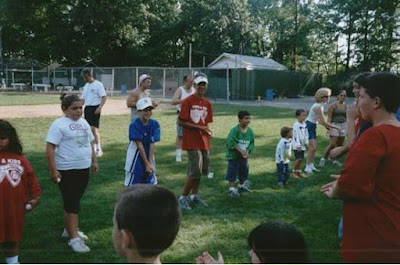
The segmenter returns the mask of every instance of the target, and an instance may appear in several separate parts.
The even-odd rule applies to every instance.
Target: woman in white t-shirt
[[[314,171],[319,172],[319,170],[315,168],[314,163],[315,156],[317,144],[317,137],[316,132],[317,122],[323,126],[328,129],[332,128],[337,130],[342,131],[342,129],[326,121],[323,112],[324,105],[328,103],[331,95],[331,89],[327,88],[321,88],[316,91],[315,95],[315,99],[316,103],[311,106],[306,122],[308,132],[309,136],[309,149],[307,153],[307,164],[305,170],[306,173],[311,173]]]
[[[62,237],[70,238],[68,243],[75,252],[82,253],[89,252],[90,250],[83,241],[88,239],[84,233],[78,230],[78,217],[80,202],[89,180],[89,176],[90,166],[95,174],[99,171],[96,156],[94,150],[94,136],[88,123],[82,116],[82,100],[76,95],[67,95],[63,94],[61,97],[61,107],[65,116],[55,120],[49,129],[46,140],[46,155],[52,181],[58,183],[63,199],[65,228]]]

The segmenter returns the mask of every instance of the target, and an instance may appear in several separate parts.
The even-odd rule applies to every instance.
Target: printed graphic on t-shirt
[[[250,141],[248,140],[238,140],[238,144],[237,145],[241,150],[246,151],[248,148],[250,144]]]
[[[19,185],[21,181],[21,177],[24,171],[24,167],[21,166],[21,161],[16,159],[7,159],[2,159],[2,164],[7,163],[9,163],[4,165],[0,165],[0,182],[1,184],[4,179],[7,179],[10,184],[14,187],[18,186]]]
[[[208,113],[207,107],[203,106],[196,105],[192,105],[192,107],[190,111],[190,116],[192,120],[195,124],[198,124],[200,120],[201,119],[204,124]]]
[[[87,125],[83,124],[70,124],[69,128],[70,128],[71,131],[76,131],[76,145],[80,148],[85,148],[89,147],[90,142],[88,134],[88,130],[90,129]]]

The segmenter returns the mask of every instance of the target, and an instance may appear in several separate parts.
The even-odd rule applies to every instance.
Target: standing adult
[[[347,106],[345,102],[347,95],[346,90],[341,90],[337,97],[337,101],[329,106],[328,111],[328,117],[327,121],[338,127],[343,130],[331,129],[328,132],[330,139],[329,145],[325,148],[324,155],[320,160],[319,166],[325,166],[326,159],[328,158],[330,151],[334,148],[338,146],[343,146],[347,130],[346,116]],[[331,163],[341,166],[340,162],[334,159]]]
[[[84,116],[87,121],[91,127],[91,130],[95,138],[94,147],[95,152],[96,156],[101,157],[103,153],[101,146],[99,128],[101,111],[106,101],[107,97],[106,92],[102,83],[94,78],[89,68],[82,71],[82,77],[86,83],[83,89],[82,97],[83,99],[83,103],[85,106],[84,112]]]
[[[397,263],[400,259],[400,178],[400,168],[398,164],[400,157],[400,123],[396,118],[395,114],[400,105],[400,77],[387,71],[373,74],[366,78],[366,82],[360,90],[359,105],[362,118],[372,123],[373,127],[365,131],[353,144],[348,154],[344,169],[341,173],[339,179],[323,186],[320,191],[332,199],[340,199],[344,200],[343,213],[343,228],[342,255],[346,263]]]
[[[208,206],[207,203],[202,200],[198,194],[202,174],[203,175],[207,175],[209,170],[209,159],[210,139],[214,134],[208,126],[213,120],[212,110],[210,102],[205,98],[208,82],[207,76],[199,72],[194,79],[195,89],[195,93],[187,98],[182,104],[179,116],[179,124],[183,127],[182,148],[183,150],[187,150],[188,156],[187,180],[179,200],[182,209],[188,210],[192,209],[190,205],[192,203]],[[189,197],[190,192],[193,194]]]
[[[181,110],[181,105],[184,100],[191,95],[194,94],[195,91],[193,87],[193,76],[191,75],[185,75],[183,78],[183,85],[178,88],[175,93],[172,100],[172,104],[176,105],[177,111],[178,116]],[[182,126],[179,125],[179,121],[177,118],[177,127],[176,148],[176,162],[181,162],[182,160],[182,132],[183,134]]]
[[[127,107],[132,109],[131,110],[131,121],[135,120],[138,116],[136,106],[136,104],[140,98],[150,98],[151,96],[149,89],[151,86],[152,82],[152,78],[150,75],[146,74],[142,74],[139,78],[139,87],[136,88],[131,91],[128,96],[127,101]],[[154,108],[158,106],[157,102],[152,101],[153,106]]]
[[[328,103],[331,95],[331,89],[327,88],[321,88],[316,91],[315,96],[315,103],[311,106],[306,122],[308,132],[309,136],[309,149],[307,155],[307,164],[305,170],[306,173],[311,173],[314,171],[318,172],[321,170],[315,169],[314,162],[317,145],[317,137],[316,133],[317,123],[318,123],[328,129],[335,129],[340,130],[342,129],[326,121],[323,112],[324,105]]]

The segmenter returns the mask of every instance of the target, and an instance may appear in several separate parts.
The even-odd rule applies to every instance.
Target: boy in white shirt
[[[303,109],[299,109],[295,112],[297,120],[293,125],[293,129],[292,146],[296,160],[293,166],[293,178],[306,177],[302,172],[301,167],[302,161],[304,158],[304,154],[306,150],[309,143],[309,138],[308,132],[305,121],[307,117],[307,112]]]
[[[280,186],[286,185],[289,178],[289,162],[290,162],[289,158],[291,157],[292,143],[291,144],[293,133],[293,128],[288,126],[284,126],[281,130],[281,135],[282,137],[279,142],[276,148],[275,159],[275,161],[277,165],[277,175],[278,179],[277,184]]]

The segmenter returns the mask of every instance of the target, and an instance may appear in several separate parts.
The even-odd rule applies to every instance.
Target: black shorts
[[[99,128],[100,114],[95,114],[96,109],[100,106],[98,105],[96,106],[86,106],[84,110],[84,116],[87,121],[89,124],[89,125],[94,127]]]
[[[294,154],[296,159],[304,159],[304,155],[305,151],[301,150],[303,151],[300,151],[294,150]]]
[[[89,168],[85,169],[81,169],[65,170],[66,171],[61,170],[59,171],[62,177],[61,181],[58,185],[62,195],[63,203],[65,212],[69,213],[73,213],[75,214],[79,213],[80,205],[80,201],[84,193],[88,183],[89,179]]]

